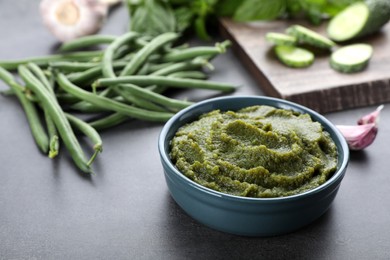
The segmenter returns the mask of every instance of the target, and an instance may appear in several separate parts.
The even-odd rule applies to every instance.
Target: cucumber
[[[310,66],[314,61],[314,54],[311,52],[305,49],[293,46],[280,45],[276,45],[278,46],[275,46],[275,51],[276,55],[281,62],[290,67],[297,68],[302,68]]]
[[[287,35],[287,34],[272,32],[268,32],[265,37],[267,41],[273,44],[278,45],[295,45],[297,41],[297,39],[293,36]]]
[[[363,2],[357,2],[349,6],[331,19],[327,27],[327,35],[333,40],[339,42],[355,39],[371,34],[377,31],[390,20],[390,0],[367,0]]]
[[[327,38],[314,31],[299,25],[294,25],[287,28],[286,32],[290,35],[291,35],[297,38],[298,42],[303,43],[305,43],[312,46],[324,49],[331,49],[335,44],[334,42]]]
[[[342,47],[334,52],[332,54],[330,58],[330,66],[334,69],[340,72],[345,73],[352,73],[362,71],[367,65],[373,53],[373,49],[370,45],[366,44],[354,44]]]

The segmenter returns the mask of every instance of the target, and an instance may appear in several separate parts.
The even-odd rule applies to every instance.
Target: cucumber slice
[[[287,35],[287,34],[272,32],[268,32],[265,37],[267,41],[273,44],[278,45],[295,45],[297,41],[297,39],[293,36]]]
[[[332,18],[329,23],[327,29],[327,34],[332,40],[340,42],[358,38],[371,34],[377,31],[390,20],[390,0],[367,0],[364,2],[358,2],[351,5]]]
[[[290,35],[295,36],[299,42],[308,44],[309,45],[320,48],[327,49],[331,49],[335,44],[334,42],[327,38],[314,31],[299,25],[294,25],[290,27],[285,31]]]
[[[347,73],[352,73],[362,71],[367,65],[373,53],[373,49],[370,45],[366,44],[353,44],[341,48],[332,53],[330,60],[330,66],[334,69],[340,72]]]
[[[310,66],[314,61],[314,54],[311,52],[305,49],[293,46],[280,45],[276,45],[278,46],[275,46],[275,51],[276,55],[281,62],[290,67],[297,68],[302,68]]]

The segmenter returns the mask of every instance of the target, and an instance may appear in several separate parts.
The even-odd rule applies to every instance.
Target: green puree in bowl
[[[337,148],[330,136],[322,127],[320,123],[312,121],[310,115],[267,106],[251,106],[235,112],[231,111],[223,112],[217,110],[204,114],[197,120],[179,128],[171,142],[170,158],[178,169],[186,176],[199,184],[217,191],[238,196],[255,197],[281,197],[297,194],[315,188],[327,181],[336,170],[337,160]]]

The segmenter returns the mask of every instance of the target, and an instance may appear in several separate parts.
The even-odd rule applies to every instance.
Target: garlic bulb
[[[378,131],[378,127],[380,111],[383,109],[383,105],[380,105],[375,111],[361,117],[358,121],[358,125],[337,125],[337,129],[338,128],[345,138],[349,146],[350,150],[361,150],[367,147],[373,143],[377,135]]]
[[[44,23],[55,36],[61,41],[65,42],[79,37],[96,33],[101,28],[108,11],[108,5],[98,0],[42,0],[40,6],[41,13]]]

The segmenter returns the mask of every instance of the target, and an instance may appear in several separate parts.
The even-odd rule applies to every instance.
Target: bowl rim
[[[251,202],[271,203],[292,201],[317,194],[328,188],[344,176],[349,160],[349,149],[346,140],[336,126],[325,117],[319,113],[305,106],[289,101],[278,98],[262,96],[238,95],[233,96],[229,96],[210,98],[196,103],[183,109],[177,113],[167,121],[160,132],[158,140],[158,148],[161,158],[173,173],[177,177],[187,183],[193,188],[197,190],[215,197],[222,198],[229,200],[252,203]],[[320,120],[330,129],[337,138],[338,139],[333,141],[340,143],[341,150],[343,160],[340,165],[337,171],[333,174],[331,178],[321,185],[315,188],[298,194],[282,197],[262,198],[246,197],[228,194],[211,189],[203,186],[188,178],[174,166],[165,150],[165,143],[170,141],[166,137],[170,129],[175,122],[191,111],[208,104],[225,100],[230,100],[232,99],[251,99],[260,101],[265,100],[269,102],[274,102],[276,108],[289,109],[299,112],[303,111],[311,116],[313,121],[318,121]],[[276,105],[282,104],[288,106],[285,108]]]

